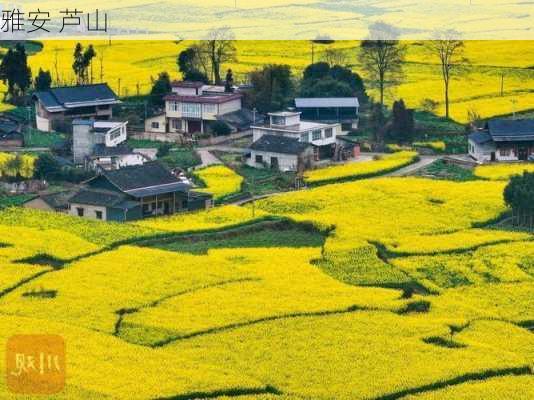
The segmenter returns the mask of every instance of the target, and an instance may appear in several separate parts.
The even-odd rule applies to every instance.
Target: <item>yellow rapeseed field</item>
[[[310,184],[321,184],[339,181],[365,178],[386,173],[400,168],[414,162],[417,158],[417,153],[409,151],[400,151],[393,154],[384,156],[378,159],[371,161],[354,162],[311,170],[305,173],[304,177],[306,182]]]
[[[500,394],[514,399],[515,393],[505,383],[528,387],[534,362],[534,337],[526,328],[534,319],[534,243],[532,234],[493,229],[483,226],[506,211],[502,196],[506,181],[479,180],[462,182],[416,178],[381,178],[334,184],[266,198],[246,207],[225,206],[203,211],[123,224],[89,221],[65,215],[13,208],[0,211],[0,341],[5,341],[11,334],[34,332],[62,334],[67,344],[68,373],[67,388],[57,399],[84,398],[232,398],[238,394],[255,400],[395,398],[499,398]],[[197,237],[209,247],[217,235],[227,235],[239,243],[239,226],[290,218],[307,230],[316,227],[329,234],[325,241],[310,247],[283,247],[283,243],[264,247],[214,246],[199,254],[145,247],[184,241],[183,234],[213,232]],[[60,265],[42,263],[44,254],[65,262]],[[4,382],[0,381],[0,397],[10,397]]]
[[[500,164],[485,165],[476,167],[474,171],[475,175],[481,178],[492,180],[508,180],[511,176],[516,175],[521,175],[524,171],[530,172],[534,172],[534,163],[512,163],[508,164],[498,163]]]
[[[214,200],[218,200],[226,196],[240,191],[243,180],[243,177],[239,175],[234,171],[226,166],[220,165],[214,165],[194,171],[194,175],[206,185],[206,188],[196,189],[198,191],[210,193],[214,195]]]
[[[534,52],[534,41],[466,41],[465,56],[471,61],[471,67],[451,81],[451,117],[460,122],[468,122],[468,111],[475,111],[485,118],[534,108],[534,72],[529,69]],[[174,77],[179,78],[176,62],[177,54],[192,43],[187,41],[177,43],[173,41],[134,41],[114,40],[81,41],[84,47],[93,42],[97,54],[92,67],[93,82],[105,81],[122,96],[148,93],[151,86],[151,77],[156,77],[159,72],[167,71]],[[437,113],[442,116],[444,111],[442,83],[437,59],[428,54],[421,42],[405,42],[408,46],[403,81],[400,85],[387,88],[386,99],[388,104],[402,97],[409,107],[420,108],[423,98],[438,101]],[[223,65],[232,69],[237,80],[244,80],[247,73],[266,64],[276,63],[289,64],[297,77],[312,60],[312,47],[309,41],[238,41],[237,46],[237,61]],[[72,66],[72,55],[76,42],[71,40],[46,40],[42,51],[28,58],[35,76],[39,68],[51,71],[54,80],[67,85],[75,82]],[[315,61],[321,60],[326,49],[335,48],[343,52],[348,64],[357,72],[366,77],[357,60],[359,43],[355,41],[337,41],[331,45],[314,45],[313,56]],[[376,98],[377,91],[371,87],[368,92]],[[504,92],[500,93],[502,76],[504,79]]]

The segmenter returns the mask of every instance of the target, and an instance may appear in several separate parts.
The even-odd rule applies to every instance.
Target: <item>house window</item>
[[[312,133],[312,140],[320,140],[322,136],[322,131],[320,130],[314,130]]]
[[[77,207],[76,210],[77,210],[77,214],[79,217],[83,217],[84,215],[84,208],[80,207]]]
[[[155,129],[159,129],[159,122],[152,122],[151,125],[152,128]]]
[[[309,132],[304,132],[306,133],[302,133],[300,137],[300,141],[303,142],[309,142]]]
[[[203,107],[203,111],[207,113],[216,113],[217,109],[216,105],[214,104],[204,104]]]
[[[171,125],[173,129],[178,130],[182,130],[182,120],[178,119],[172,119],[171,121]]]
[[[103,215],[102,211],[97,210],[96,209],[95,214],[96,219],[102,220],[103,216]]]
[[[167,102],[169,111],[178,111],[179,109],[179,103],[175,101]]]
[[[499,155],[502,157],[509,157],[511,152],[510,153],[510,149],[506,149],[504,148],[499,150]]]
[[[261,155],[256,155],[255,158],[255,162],[260,164],[263,163],[263,156]]]
[[[329,128],[325,129],[325,137],[327,138],[331,138],[333,135],[333,130],[332,128]]]

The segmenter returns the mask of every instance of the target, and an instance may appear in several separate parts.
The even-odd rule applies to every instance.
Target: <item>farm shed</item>
[[[357,129],[359,120],[359,109],[360,105],[357,97],[330,97],[328,98],[295,98],[295,105],[298,111],[302,113],[302,118],[305,119],[332,123],[337,122],[342,124],[342,129],[347,130]]]

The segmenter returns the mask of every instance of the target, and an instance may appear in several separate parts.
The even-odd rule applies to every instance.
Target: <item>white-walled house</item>
[[[341,133],[341,123],[324,123],[305,121],[300,120],[300,112],[288,111],[268,113],[268,123],[261,125],[254,125],[251,127],[253,132],[253,142],[258,141],[263,135],[278,135],[296,139],[298,142],[311,144],[313,150],[314,160],[329,159],[334,155],[337,135]]]
[[[479,163],[492,162],[500,162],[524,161],[528,160],[529,156],[534,155],[534,119],[491,119],[484,130],[475,132],[469,135],[468,140],[468,149],[469,155]]]
[[[222,116],[237,112],[242,109],[242,95],[239,93],[226,93],[220,90],[216,90],[218,87],[207,85],[201,82],[178,81],[172,83],[172,93],[165,96],[165,107],[164,114],[160,114],[146,119],[145,124],[145,130],[148,132],[154,132],[161,133],[165,132],[176,133],[201,133],[208,132],[211,124],[218,120],[221,120]]]
[[[247,160],[247,165],[257,168],[270,168],[282,171],[296,171],[303,170],[310,167],[313,162],[313,147],[310,143],[300,142],[298,139],[286,136],[265,134],[252,144],[250,148],[250,154]]]

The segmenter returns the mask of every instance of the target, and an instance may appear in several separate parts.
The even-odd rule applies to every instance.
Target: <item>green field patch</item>
[[[252,226],[228,232],[223,231],[216,233],[201,235],[188,236],[175,239],[168,241],[164,240],[160,243],[156,242],[151,242],[150,247],[159,248],[165,250],[198,254],[206,254],[210,249],[227,248],[258,248],[281,247],[321,247],[324,243],[324,235],[314,230],[305,228],[295,224],[285,222],[279,224],[267,225],[265,228]]]

